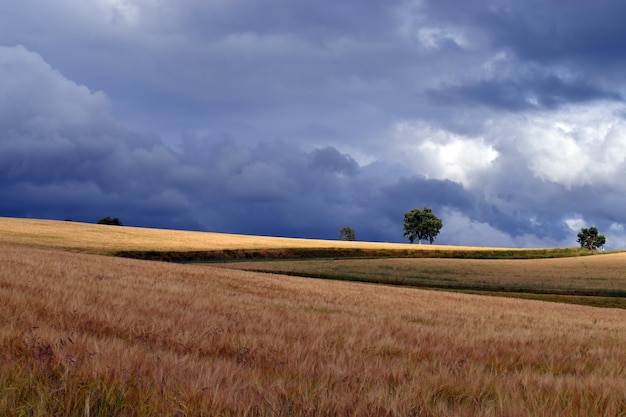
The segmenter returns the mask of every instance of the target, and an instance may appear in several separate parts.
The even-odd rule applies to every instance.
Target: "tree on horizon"
[[[116,217],[114,219],[108,216],[98,220],[97,224],[113,225],[122,226],[124,226],[123,225],[120,219]]]
[[[412,244],[417,239],[420,245],[424,239],[428,239],[431,244],[433,243],[443,225],[442,221],[434,214],[430,208],[424,207],[422,210],[418,209],[413,209],[404,214],[404,236],[406,236]]]
[[[349,241],[354,241],[356,240],[356,236],[355,232],[353,228],[349,226],[345,226],[340,229],[339,234],[339,238],[340,240]]]
[[[581,230],[578,234],[577,242],[581,245],[581,248],[587,248],[590,250],[596,249],[605,245],[606,241],[606,237],[603,235],[601,235],[596,227],[593,226],[588,228],[581,228]]]

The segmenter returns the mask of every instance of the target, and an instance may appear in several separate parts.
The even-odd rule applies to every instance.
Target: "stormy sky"
[[[431,207],[445,224],[435,243],[519,247],[575,246],[579,228],[596,225],[607,238],[607,249],[626,248],[626,46],[625,3],[621,1],[540,0],[412,0],[322,2],[310,0],[55,0],[26,0],[0,3],[0,216],[49,218],[93,222],[104,216],[119,217],[126,225],[282,236],[335,239],[342,225],[354,227],[358,240],[402,242],[402,214],[413,208]]]

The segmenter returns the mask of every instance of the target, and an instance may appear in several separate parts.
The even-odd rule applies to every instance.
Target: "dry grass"
[[[225,270],[203,266],[175,265],[4,245],[0,246],[0,415],[75,416],[237,415],[298,416],[353,415],[374,416],[617,416],[626,414],[626,311],[615,310],[319,280]]]
[[[468,247],[433,245],[416,245],[402,244],[301,239],[254,236],[201,232],[125,227],[47,220],[4,218],[0,217],[0,242],[22,245],[64,249],[83,252],[110,254],[120,251],[209,251],[229,249],[331,248],[393,249],[438,250],[452,249],[457,250],[469,249],[484,250],[501,250],[497,248]]]

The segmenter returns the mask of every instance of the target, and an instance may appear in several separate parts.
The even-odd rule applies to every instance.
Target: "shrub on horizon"
[[[112,218],[108,216],[99,220],[98,220],[97,224],[114,225],[118,226],[122,226],[123,225],[119,218],[115,217],[116,218]]]

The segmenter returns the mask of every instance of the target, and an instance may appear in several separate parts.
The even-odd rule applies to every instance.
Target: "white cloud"
[[[498,156],[498,151],[481,137],[462,136],[443,129],[437,128],[418,122],[402,122],[395,126],[393,137],[393,153],[390,157],[400,161],[413,168],[416,173],[430,178],[455,181],[467,186],[471,186],[475,175],[489,169]]]
[[[626,106],[622,103],[600,101],[589,104],[573,104],[551,111],[540,113],[532,113],[523,118],[515,118],[509,117],[502,120],[498,128],[488,133],[494,140],[498,140],[494,135],[508,133],[499,140],[503,142],[510,138],[515,141],[515,146],[530,168],[535,177],[562,185],[568,188],[590,184],[615,186],[621,188],[626,158],[626,122],[622,115],[626,110]]]
[[[427,140],[419,146],[419,150],[425,157],[430,159],[430,163],[431,167],[430,172],[426,172],[427,176],[439,179],[449,179],[467,185],[471,182],[471,175],[475,172],[487,169],[498,156],[498,152],[491,146],[486,144],[482,139],[474,140],[457,137],[453,137],[448,143],[441,144],[431,140]]]
[[[0,84],[0,123],[10,124],[14,127],[18,125],[23,129],[30,129],[50,133],[62,127],[89,127],[94,125],[111,123],[108,98],[101,92],[92,92],[87,88],[72,82],[50,67],[39,54],[32,52],[21,46],[15,47],[0,47],[0,76],[8,82]]]
[[[586,227],[586,222],[583,218],[579,217],[575,217],[571,218],[567,218],[563,221],[569,229],[570,231],[574,231],[578,232],[581,228]]]
[[[595,101],[568,105],[542,111],[530,110],[526,112],[508,113],[487,113],[482,109],[468,109],[462,113],[463,119],[470,121],[471,135],[463,135],[425,121],[405,121],[394,126],[392,137],[388,142],[390,149],[379,149],[379,154],[403,163],[413,168],[415,173],[432,178],[453,180],[461,183],[468,188],[478,184],[485,185],[486,175],[496,178],[502,178],[514,172],[518,174],[528,172],[528,178],[516,178],[514,182],[520,184],[535,183],[534,187],[540,187],[542,182],[552,183],[570,191],[581,186],[603,187],[618,192],[626,192],[626,184],[623,180],[626,170],[626,104],[613,101]],[[500,190],[491,190],[493,195],[515,191],[520,199],[522,190]],[[484,119],[482,127],[476,127],[473,121]]]
[[[462,48],[469,48],[469,41],[465,35],[458,29],[439,27],[422,27],[417,32],[417,37],[421,44],[427,49],[439,49],[445,42],[451,42]]]
[[[416,174],[430,178],[451,180],[472,188],[482,174],[503,175],[507,172],[497,172],[494,163],[500,155],[521,166],[527,167],[536,179],[561,185],[567,189],[588,185],[605,186],[624,191],[626,185],[622,179],[626,172],[626,121],[623,116],[626,112],[626,105],[620,102],[597,101],[583,104],[572,104],[541,112],[531,111],[524,114],[504,114],[498,117],[491,116],[480,135],[461,135],[441,127],[437,127],[424,121],[405,121],[396,124],[385,148],[376,150],[378,157],[402,163],[412,168]],[[508,169],[506,165],[497,169]]]

